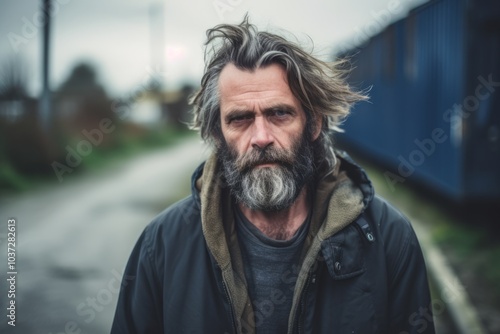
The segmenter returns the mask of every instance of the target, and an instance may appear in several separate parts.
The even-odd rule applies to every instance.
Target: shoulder
[[[193,228],[197,223],[201,222],[200,217],[200,211],[199,204],[191,195],[173,204],[157,215],[145,229],[145,233],[152,235],[163,234],[166,232],[171,233],[177,230],[180,231]]]
[[[191,195],[171,205],[153,219],[145,228],[141,237],[142,248],[150,257],[155,263],[159,259],[164,259],[166,255],[170,254],[175,250],[179,250],[184,247],[187,247],[198,238],[203,238],[202,233],[199,203]]]
[[[379,232],[383,234],[384,240],[408,236],[414,234],[410,221],[403,213],[386,200],[379,195],[375,195],[373,199],[367,207],[365,214],[374,225]]]
[[[389,274],[394,278],[402,273],[410,263],[418,263],[423,262],[420,246],[416,235],[409,219],[390,203],[380,196],[376,195],[365,211],[368,220],[372,222],[376,231],[380,242],[382,242]]]

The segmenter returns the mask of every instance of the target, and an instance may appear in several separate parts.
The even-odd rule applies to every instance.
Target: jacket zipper
[[[233,331],[233,333],[237,334],[238,333],[237,331],[234,313],[233,308],[233,306],[227,289],[226,284],[222,278],[222,284],[225,296],[229,305],[229,316],[231,320]]]

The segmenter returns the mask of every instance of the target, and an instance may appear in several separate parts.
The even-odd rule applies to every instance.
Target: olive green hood
[[[205,163],[202,174],[196,181],[196,187],[199,191],[201,202],[201,216],[203,232],[208,248],[221,269],[225,287],[232,305],[238,332],[243,333],[255,333],[255,326],[251,302],[247,291],[242,260],[234,224],[234,217],[231,198],[229,190],[220,177],[221,173],[220,162],[214,153]],[[291,330],[301,293],[311,269],[316,261],[322,242],[354,221],[362,212],[366,204],[366,198],[370,196],[371,186],[367,188],[361,185],[358,177],[352,177],[352,173],[345,169],[346,165],[350,165],[350,161],[339,155],[335,170],[320,172],[321,177],[313,190],[312,220],[304,246],[301,268],[296,283],[293,302],[289,322],[289,331]]]

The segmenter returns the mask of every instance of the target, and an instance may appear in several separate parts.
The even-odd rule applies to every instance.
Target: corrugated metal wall
[[[500,198],[500,63],[500,1],[494,0],[477,0],[469,2],[468,52],[468,70],[466,86],[467,95],[471,95],[471,101],[467,101],[470,110],[464,135],[466,139],[466,153],[464,181],[467,192],[473,196],[490,198],[495,197]],[[494,82],[491,87],[486,88],[482,80]],[[475,105],[471,102],[480,102]]]
[[[466,76],[466,45],[465,22],[466,4],[465,0],[437,0],[420,7],[410,13],[408,17],[393,24],[376,36],[364,47],[351,57],[355,65],[350,81],[359,88],[372,87],[370,94],[371,102],[358,104],[344,126],[346,133],[340,136],[341,140],[363,150],[373,158],[377,158],[383,164],[402,167],[400,176],[413,178],[419,177],[449,195],[462,196],[464,191],[463,172],[463,146],[460,129],[461,123],[455,119],[451,120],[447,111],[463,101]]]

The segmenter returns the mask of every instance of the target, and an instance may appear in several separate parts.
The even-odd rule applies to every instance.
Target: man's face
[[[219,80],[222,140],[218,152],[222,161],[226,180],[238,200],[252,209],[267,211],[277,211],[287,208],[294,202],[305,183],[313,173],[312,164],[313,155],[311,144],[305,134],[306,116],[300,103],[292,93],[287,82],[286,74],[282,67],[276,64],[250,71],[240,69],[229,63],[222,71]]]
[[[293,139],[300,135],[304,129],[306,122],[306,116],[300,103],[291,92],[286,77],[286,73],[280,65],[273,64],[266,67],[257,69],[253,72],[238,69],[234,64],[229,64],[222,70],[219,80],[221,127],[224,138],[230,147],[234,147],[239,154],[248,152],[255,147],[263,148],[270,145],[283,149],[290,150]]]

